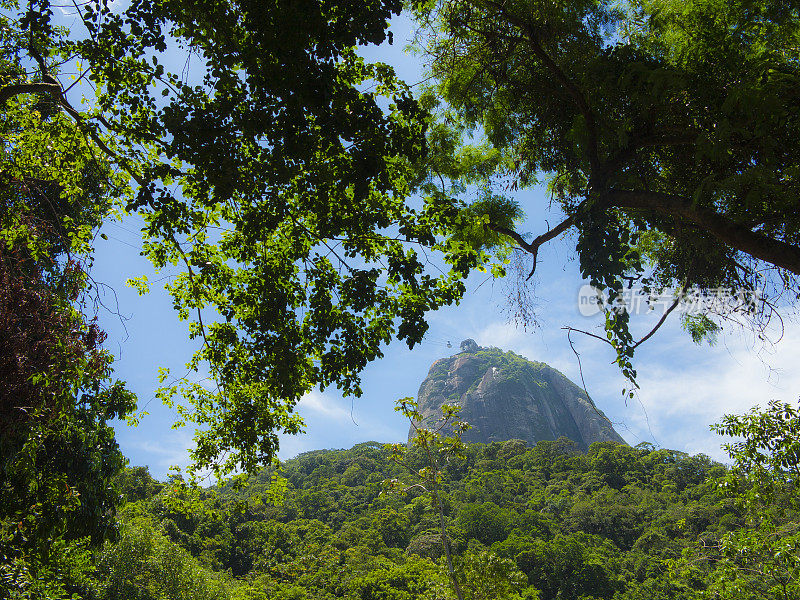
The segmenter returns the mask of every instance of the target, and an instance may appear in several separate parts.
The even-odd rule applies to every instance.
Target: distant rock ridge
[[[625,443],[602,412],[596,407],[583,390],[558,371],[544,363],[531,361],[512,352],[505,352],[497,348],[482,348],[472,339],[462,341],[460,353],[434,362],[419,389],[418,402],[424,426],[430,426],[441,417],[441,405],[446,404],[459,404],[462,408],[459,418],[473,427],[463,435],[464,442],[489,442],[521,439],[532,445],[541,440],[555,440],[562,436],[574,441],[583,449],[598,441],[611,441]],[[414,428],[410,427],[409,440],[413,437]]]

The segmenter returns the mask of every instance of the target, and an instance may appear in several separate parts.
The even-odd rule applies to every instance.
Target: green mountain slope
[[[142,591],[137,599],[162,598],[168,577],[191,580],[196,589],[215,589],[222,599],[257,599],[446,600],[452,598],[440,557],[442,551],[436,513],[427,494],[416,488],[405,494],[386,493],[382,481],[393,478],[411,482],[388,457],[388,449],[377,443],[364,443],[347,450],[321,450],[301,455],[282,466],[287,487],[281,503],[267,501],[272,473],[265,472],[241,489],[226,487],[204,490],[173,483],[162,488],[132,476],[122,486],[127,498],[141,498],[125,507],[121,542],[107,545],[103,561],[105,588],[96,596],[102,600],[124,597],[132,588]],[[668,564],[701,537],[716,539],[742,521],[738,511],[706,479],[724,473],[726,468],[702,456],[691,457],[677,452],[605,442],[581,452],[576,443],[564,439],[540,442],[532,449],[520,440],[468,445],[464,459],[449,460],[442,474],[442,493],[457,569],[472,600],[495,598],[510,600],[695,598],[703,582],[680,581],[669,575]],[[151,539],[156,530],[154,549],[130,548],[131,540]],[[425,456],[411,453],[412,469],[426,466]],[[182,565],[180,574],[169,575],[168,561]],[[166,538],[177,548],[170,554],[163,544]],[[113,566],[122,574],[107,571]]]

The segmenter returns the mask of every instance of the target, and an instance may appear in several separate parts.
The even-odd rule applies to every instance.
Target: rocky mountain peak
[[[472,339],[467,339],[462,341],[460,345],[462,352],[469,353],[474,353],[481,349],[476,342]]]
[[[541,440],[555,440],[562,436],[571,439],[584,449],[595,441],[612,441],[625,443],[602,412],[598,409],[584,391],[555,369],[542,362],[531,361],[521,356],[495,348],[480,347],[473,339],[461,341],[461,352],[433,363],[418,392],[418,403],[424,426],[430,426],[441,417],[441,405],[446,404],[459,404],[462,408],[460,418],[473,426],[464,436],[464,442],[487,442],[523,439],[532,445]],[[412,426],[409,431],[409,441],[415,432]]]

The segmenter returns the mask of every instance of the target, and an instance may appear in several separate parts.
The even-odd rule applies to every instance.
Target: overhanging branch
[[[15,96],[23,94],[29,94],[46,93],[52,95],[57,98],[61,96],[61,89],[59,85],[55,83],[43,82],[30,82],[26,83],[19,83],[8,85],[0,89],[0,107],[5,107],[8,101]]]
[[[519,233],[508,228],[489,223],[488,227],[496,232],[511,238],[517,243],[519,247],[529,253],[533,255],[533,266],[527,278],[530,279],[534,274],[537,264],[538,251],[539,247],[563,233],[574,224],[574,218],[570,216],[555,227],[545,233],[540,235],[531,242],[527,242]]]
[[[726,216],[710,210],[694,206],[690,200],[681,196],[656,192],[611,190],[608,195],[609,207],[628,209],[653,211],[670,217],[685,219],[711,234],[728,246],[750,255],[755,258],[800,275],[800,247],[764,235],[734,221]]]

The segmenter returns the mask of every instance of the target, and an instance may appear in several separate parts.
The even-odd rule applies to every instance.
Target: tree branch
[[[651,330],[651,331],[644,336],[632,346],[634,350],[653,336],[664,323],[671,312],[679,305],[681,298],[680,294],[678,294],[673,302],[664,313],[658,322]]]
[[[28,50],[30,55],[40,67],[43,82],[12,84],[0,89],[0,107],[4,107],[9,99],[14,96],[25,93],[49,93],[59,104],[64,111],[71,117],[82,132],[86,135],[110,158],[114,160],[142,187],[146,186],[147,182],[130,164],[127,159],[111,149],[101,138],[95,128],[89,125],[83,115],[70,104],[58,80],[48,72],[45,60],[35,48],[31,46]],[[107,128],[111,129],[109,124],[101,114],[99,118]]]
[[[61,88],[57,83],[45,82],[32,82],[28,83],[17,83],[5,86],[0,91],[0,107],[5,107],[7,103],[12,97],[23,94],[28,94],[47,93],[59,98],[61,94]]]
[[[611,346],[612,348],[616,349],[616,347],[612,341],[604,337],[599,336],[590,332],[569,326],[565,326],[560,329],[568,331],[568,335],[572,332],[580,333],[585,335],[596,339]]]
[[[109,147],[102,139],[95,128],[89,125],[83,115],[81,114],[68,102],[59,89],[59,103],[66,113],[72,117],[78,127],[110,158],[117,162],[117,164],[123,168],[140,187],[146,187],[148,183],[146,179],[133,168],[126,157],[120,155]]]
[[[531,26],[526,24],[526,30],[531,48],[535,54],[562,85],[573,100],[586,122],[589,146],[588,156],[591,167],[592,176],[596,176],[602,173],[599,151],[597,128],[594,114],[584,95],[574,82],[570,79],[541,46]]]
[[[602,174],[599,150],[596,121],[592,110],[584,94],[542,47],[531,23],[507,11],[505,6],[493,0],[480,0],[479,3],[485,3],[497,10],[512,24],[524,31],[533,52],[561,85],[573,101],[586,122],[589,146],[589,160],[593,175],[598,176]]]
[[[628,161],[635,157],[637,152],[644,148],[672,147],[676,146],[691,145],[696,142],[698,133],[690,131],[679,132],[662,132],[658,134],[643,135],[632,139],[628,145],[622,149],[605,164],[603,166],[604,173],[613,173]]]
[[[652,211],[675,218],[683,218],[711,234],[724,243],[755,258],[800,275],[800,248],[789,243],[769,237],[761,233],[752,230],[715,211],[694,206],[690,200],[681,196],[656,192],[617,190],[611,190],[608,194],[609,207]]]
[[[571,227],[574,223],[574,218],[570,216],[555,227],[545,233],[540,235],[529,243],[517,232],[502,226],[488,224],[489,228],[496,232],[511,238],[517,243],[520,248],[532,254],[533,258],[533,266],[527,278],[530,279],[534,274],[537,264],[538,249],[542,245],[558,236]]]

